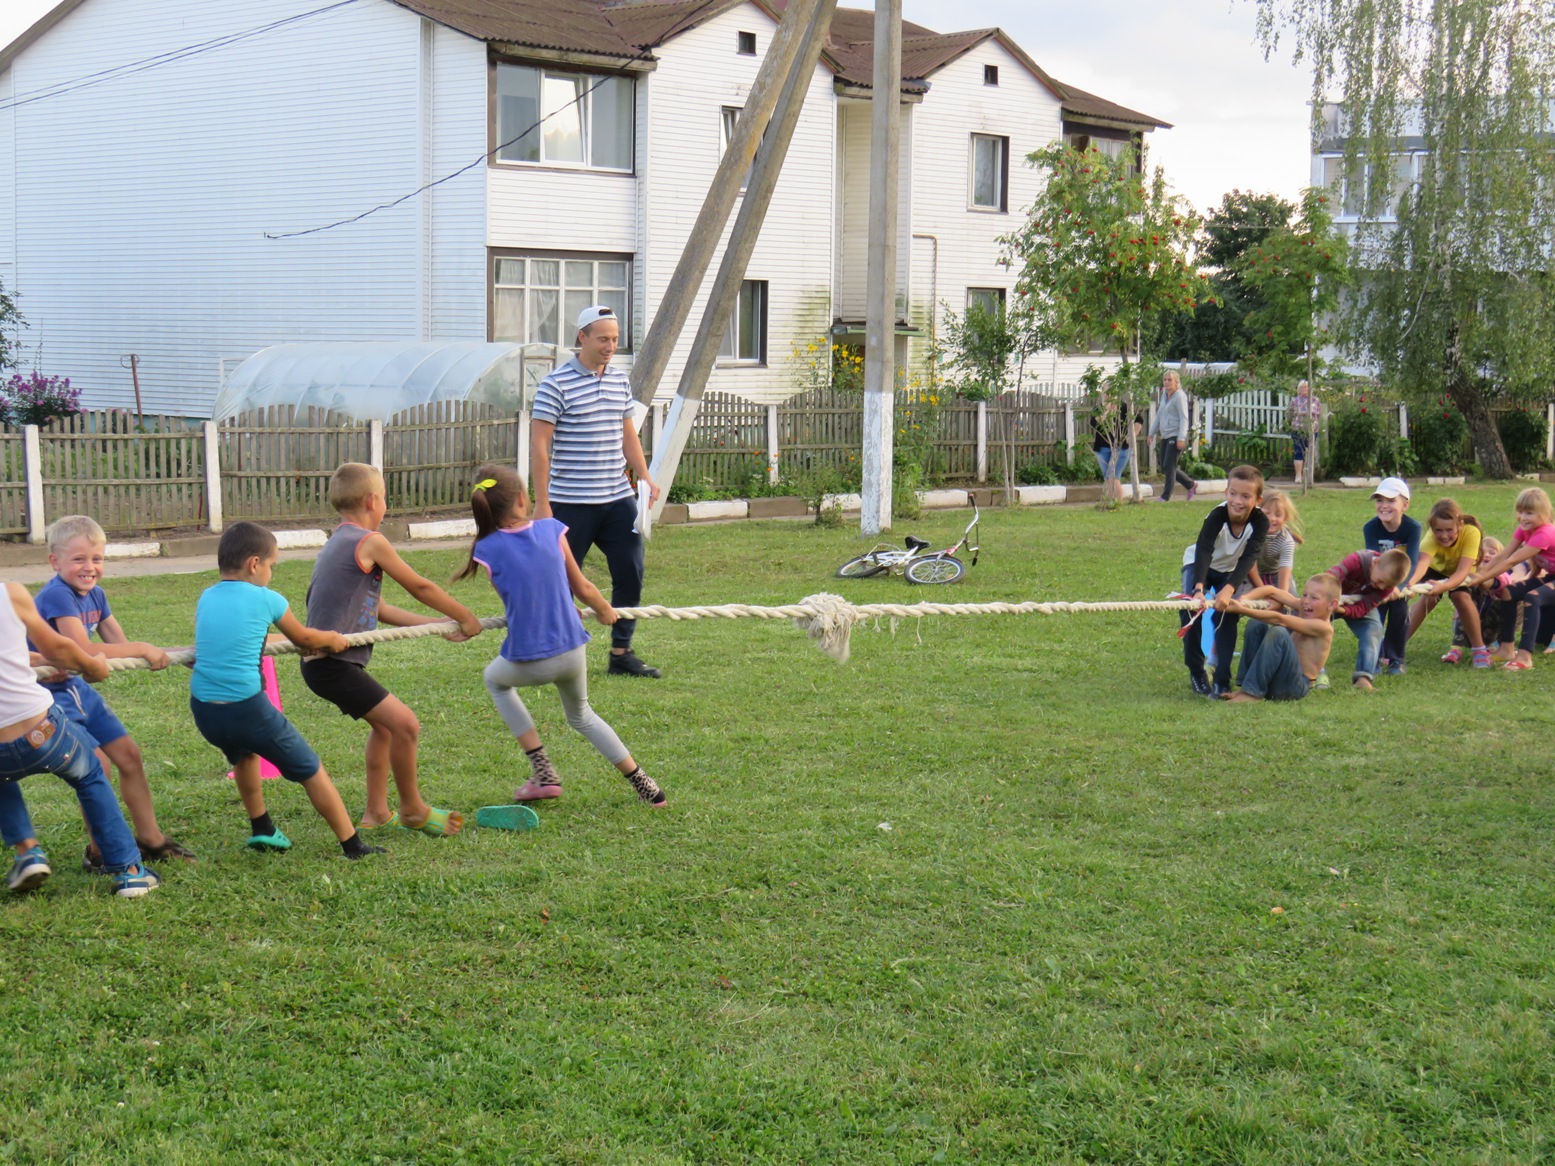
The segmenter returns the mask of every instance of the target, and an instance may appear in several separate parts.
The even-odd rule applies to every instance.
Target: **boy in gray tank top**
[[[458,623],[460,630],[447,638],[456,642],[478,635],[483,628],[470,610],[406,564],[379,529],[387,510],[384,479],[374,467],[361,463],[344,463],[330,479],[329,498],[342,520],[316,560],[307,596],[307,626],[347,634],[373,630],[380,622],[397,627],[439,622],[436,618],[381,603],[382,578],[385,573],[416,599]],[[369,723],[365,768],[366,808],[358,827],[363,831],[397,824],[435,836],[455,835],[462,827],[464,817],[456,811],[435,808],[423,800],[417,780],[419,721],[411,710],[367,672],[372,645],[361,645],[335,655],[306,656],[300,669],[307,687],[349,716]],[[388,777],[392,770],[399,799],[398,811],[390,811],[387,800]]]

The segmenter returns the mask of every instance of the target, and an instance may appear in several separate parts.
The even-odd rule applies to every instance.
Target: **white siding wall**
[[[429,340],[486,340],[486,249],[487,191],[481,175],[482,165],[421,195],[431,232],[428,265],[430,282],[429,319],[423,331]],[[432,37],[432,64],[427,103],[430,108],[430,139],[422,184],[441,178],[476,160],[486,151],[487,121],[486,44],[425,19],[421,30]]]
[[[437,189],[435,246],[417,246],[422,213],[415,198],[354,225],[281,241],[264,235],[319,227],[405,195],[441,166],[473,160],[485,149],[484,57],[441,28],[429,43],[433,72],[443,91],[474,106],[439,119],[430,135],[421,131],[422,32],[420,18],[391,4],[370,1],[158,68],[16,110],[15,225],[0,222],[0,245],[13,251],[16,285],[44,371],[70,376],[92,406],[129,406],[133,397],[121,354],[138,352],[146,410],[206,415],[217,388],[218,357],[242,357],[275,342],[310,340],[405,339],[428,333],[483,337],[483,180],[479,170]],[[22,92],[297,14],[292,0],[89,0],[14,61],[10,81]]]
[[[645,84],[654,122],[644,172],[647,211],[645,236],[639,256],[649,317],[662,298],[721,156],[721,108],[743,106],[776,26],[755,5],[742,5],[675,39],[656,51],[662,62]],[[761,401],[781,400],[796,391],[793,351],[811,341],[822,342],[832,317],[835,105],[830,71],[817,68],[746,277],[769,283],[768,360],[764,367],[721,367],[714,370],[707,388]],[[717,257],[659,389],[661,399],[672,396],[687,358],[717,266]],[[736,32],[756,32],[758,56],[736,54]]]
[[[867,316],[868,231],[873,107],[871,100],[841,99],[839,103],[838,154],[841,167],[841,213],[837,241],[839,298],[836,314],[844,320],[858,322]],[[915,195],[913,141],[915,126],[915,105],[899,105],[900,127],[898,234],[898,301],[908,292],[912,258],[910,249]]]
[[[932,75],[930,91],[914,114],[913,181],[913,233],[938,237],[938,264],[934,262],[934,243],[921,237],[912,240],[911,319],[922,328],[942,325],[946,310],[964,313],[968,287],[1000,287],[1012,297],[1018,268],[1001,266],[999,236],[1017,230],[1042,187],[1041,175],[1025,163],[1026,156],[1062,137],[1061,107],[1058,99],[997,42],[989,40]],[[1010,137],[1010,160],[1008,213],[970,210],[971,135],[975,133]],[[1061,356],[1050,351],[1027,360],[1026,381],[1075,381],[1089,363],[1114,364],[1115,358]],[[999,86],[985,86],[983,66],[998,66]],[[914,362],[926,358],[926,344],[913,344]]]

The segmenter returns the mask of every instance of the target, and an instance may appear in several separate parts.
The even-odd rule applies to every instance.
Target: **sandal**
[[[455,835],[462,829],[464,822],[463,815],[457,811],[431,807],[427,819],[418,825],[413,825],[401,819],[399,823],[403,828],[435,837],[446,837]]]
[[[386,829],[399,826],[400,822],[398,811],[396,810],[391,812],[390,816],[385,822],[371,826],[364,825],[359,823],[357,827],[358,831],[372,831]]]
[[[541,824],[538,814],[527,806],[518,804],[480,807],[476,813],[476,825],[482,827],[518,831],[524,831],[536,828]]]
[[[174,858],[190,861],[197,859],[195,853],[183,844],[165,835],[162,844],[153,846],[137,838],[136,843],[144,859],[155,860]]]
[[[1534,667],[1531,663],[1514,659],[1503,664],[1503,670],[1510,671],[1517,671],[1530,670]]]
[[[1463,653],[1460,647],[1454,646],[1449,649],[1441,658],[1441,662],[1451,665],[1455,665],[1461,661],[1463,657]]]

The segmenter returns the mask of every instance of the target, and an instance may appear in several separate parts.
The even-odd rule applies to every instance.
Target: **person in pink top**
[[[1555,526],[1552,522],[1551,499],[1542,488],[1532,487],[1521,492],[1515,502],[1517,527],[1508,546],[1476,572],[1470,583],[1495,578],[1518,564],[1531,560],[1532,572],[1527,578],[1514,582],[1504,577],[1496,594],[1500,626],[1500,646],[1492,657],[1504,661],[1506,670],[1520,671],[1532,669],[1532,651],[1537,641],[1542,608],[1555,603]],[[1525,604],[1521,637],[1513,647],[1519,603]]]

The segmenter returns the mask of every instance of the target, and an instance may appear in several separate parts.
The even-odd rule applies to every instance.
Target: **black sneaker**
[[[1209,697],[1212,693],[1212,686],[1203,672],[1198,670],[1191,670],[1190,676],[1193,692],[1198,696]]]
[[[607,675],[623,675],[650,678],[660,678],[662,674],[659,669],[646,665],[630,650],[620,654],[610,653],[607,671]]]
[[[363,844],[360,849],[354,852],[342,854],[344,858],[351,861],[357,861],[373,855],[386,854],[388,850],[384,847]]]
[[[1221,700],[1231,692],[1230,687],[1217,684],[1211,684],[1209,692],[1205,694],[1212,700]]]

